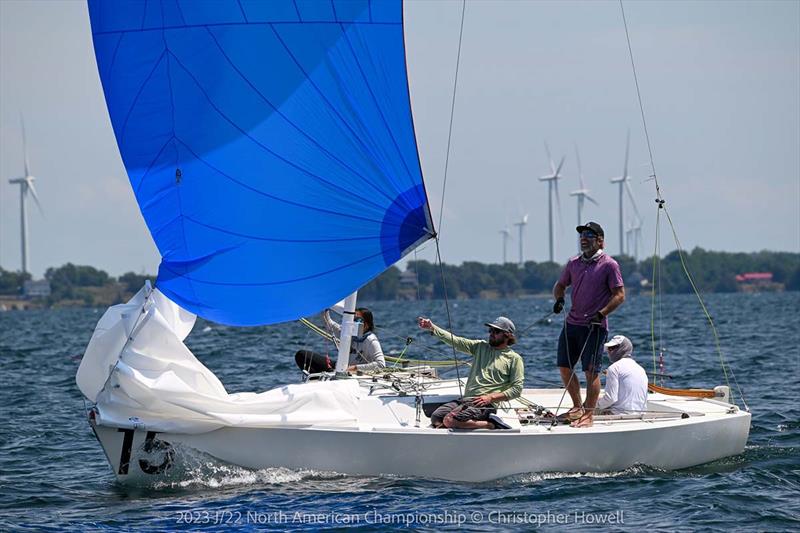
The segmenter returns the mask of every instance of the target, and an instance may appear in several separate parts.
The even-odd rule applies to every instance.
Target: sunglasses
[[[505,331],[497,329],[491,328],[489,330],[489,334],[492,335],[502,334],[506,332]]]
[[[581,239],[582,238],[593,239],[597,238],[597,234],[595,232],[589,231],[585,231],[580,234]]]

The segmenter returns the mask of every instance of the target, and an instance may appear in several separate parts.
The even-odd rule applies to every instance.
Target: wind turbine
[[[498,232],[502,235],[502,263],[505,264],[507,263],[507,244],[511,233],[507,226]]]
[[[519,265],[522,266],[524,265],[523,254],[523,234],[525,225],[527,225],[528,215],[526,213],[518,223],[514,223],[514,226],[518,226],[519,230]]]
[[[589,190],[585,187],[583,179],[581,163],[577,146],[575,145],[576,160],[578,169],[579,189],[571,192],[569,195],[577,197],[577,225],[579,226],[584,223],[582,216],[582,212],[584,204],[584,200],[588,200],[598,206],[598,202],[589,195]],[[578,248],[580,251],[580,238],[578,238]]]
[[[611,184],[619,184],[619,229],[620,251],[620,255],[625,255],[625,249],[624,216],[624,207],[623,203],[624,195],[624,190],[628,181],[631,177],[627,175],[628,168],[629,148],[630,132],[628,129],[626,140],[626,146],[624,166],[622,175],[610,179]]]
[[[20,224],[21,232],[21,268],[23,273],[28,272],[28,239],[26,201],[29,191],[41,213],[44,214],[34,186],[35,178],[31,175],[27,149],[24,121],[21,116],[23,148],[24,156],[24,168],[25,176],[16,178],[9,179],[9,183],[20,185],[20,206],[21,220]]]
[[[562,157],[558,167],[555,166],[546,142],[545,147],[549,162],[551,173],[548,175],[540,177],[539,180],[548,183],[548,217],[549,239],[549,258],[550,262],[554,262],[554,250],[555,242],[553,208],[553,192],[555,192],[558,210],[560,215],[560,199],[558,191],[558,180],[562,178],[560,172],[566,157]]]
[[[641,230],[644,222],[639,212],[631,189],[629,180],[627,180],[623,183],[633,210],[633,216],[629,221],[628,229],[625,233],[629,240],[627,244],[629,254],[633,249],[633,257],[637,262],[639,258],[639,245],[641,241]]]

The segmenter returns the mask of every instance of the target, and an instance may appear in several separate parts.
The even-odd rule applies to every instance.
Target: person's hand
[[[553,313],[555,314],[559,314],[561,313],[563,309],[565,304],[565,300],[563,297],[559,297],[555,302],[553,306]]]
[[[490,395],[484,395],[477,397],[472,400],[472,404],[475,406],[480,407],[490,406],[492,403],[492,399]]]
[[[603,321],[605,317],[601,311],[597,311],[589,320],[589,324],[602,324]]]
[[[433,330],[433,325],[432,321],[428,318],[422,317],[418,317],[418,324],[421,329],[429,330]]]

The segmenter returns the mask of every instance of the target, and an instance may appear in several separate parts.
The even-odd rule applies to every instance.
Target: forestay
[[[140,209],[161,255],[157,288],[181,307],[213,321],[235,325],[265,324],[295,319],[332,304],[365,284],[434,233],[419,162],[411,112],[405,59],[402,0],[279,1],[223,0],[208,2],[169,0],[138,2],[88,0],[98,68],[118,146]]]

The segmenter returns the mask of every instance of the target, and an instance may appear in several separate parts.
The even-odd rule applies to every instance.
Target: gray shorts
[[[490,406],[484,407],[473,406],[471,402],[475,399],[471,397],[449,402],[440,406],[432,413],[430,418],[433,423],[441,423],[446,416],[452,412],[455,419],[460,422],[471,420],[483,421],[488,420],[490,414],[496,413],[496,408]]]

